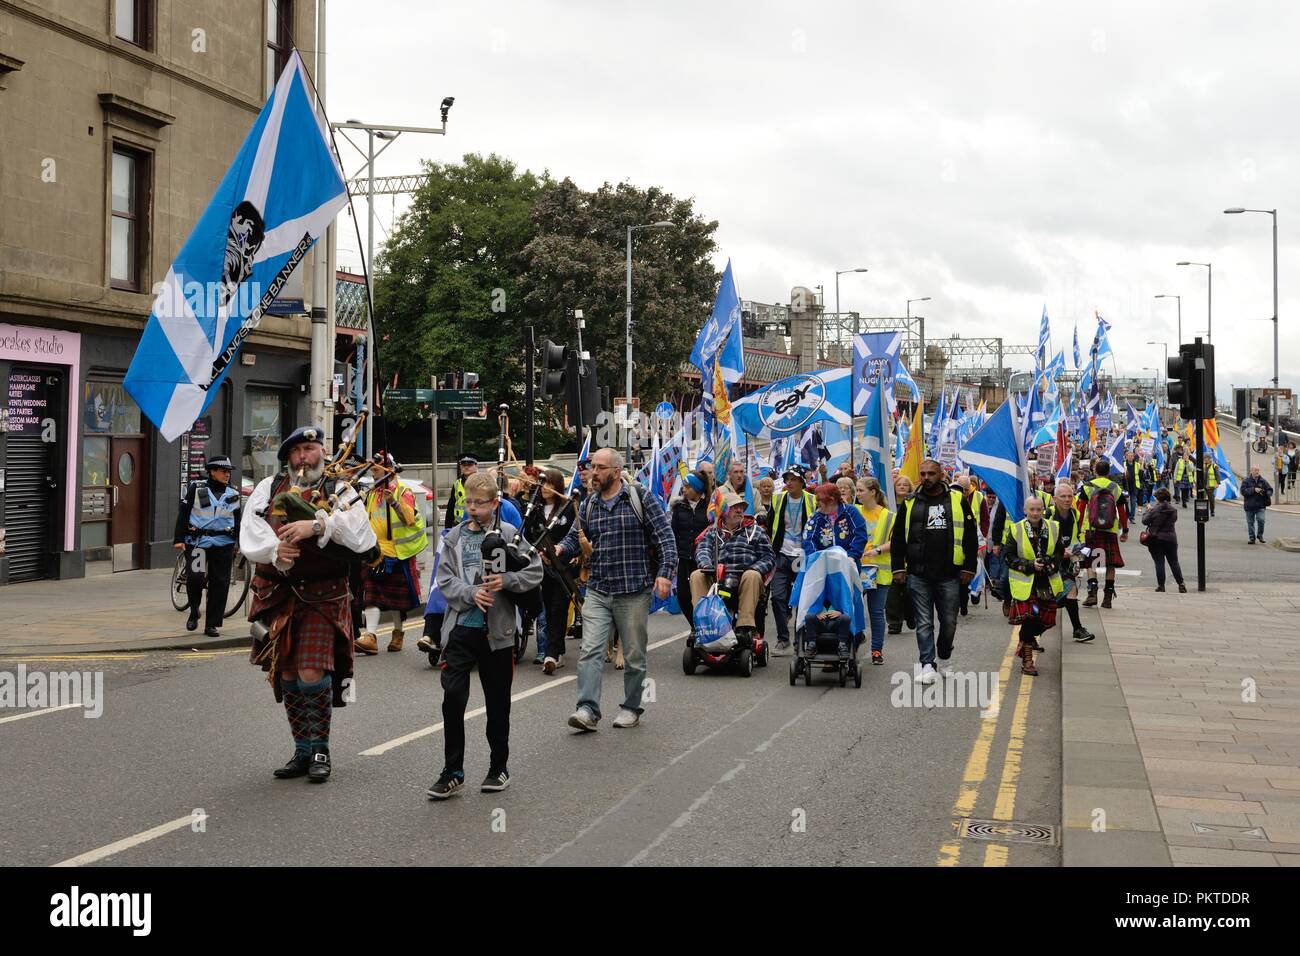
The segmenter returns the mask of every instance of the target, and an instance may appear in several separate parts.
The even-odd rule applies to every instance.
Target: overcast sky
[[[1214,263],[1214,319],[1220,401],[1230,383],[1263,385],[1272,377],[1271,220],[1266,214],[1223,215],[1225,207],[1280,208],[1281,384],[1300,389],[1299,300],[1287,278],[1300,262],[1297,96],[1300,91],[1300,7],[1279,2],[1158,3],[880,2],[855,3],[656,2],[428,2],[424,0],[329,0],[328,89],[330,117],[436,127],[441,97],[455,95],[447,137],[405,135],[376,163],[379,176],[417,171],[419,159],[456,160],[466,152],[498,152],[526,168],[570,176],[585,189],[623,180],[692,197],[701,216],[718,220],[718,267],[730,256],[742,298],[788,303],[791,287],[825,285],[827,308],[834,309],[834,271],[866,266],[869,274],[841,276],[841,308],[871,315],[903,315],[906,299],[926,296],[927,335],[1000,335],[1009,343],[1036,343],[1040,311],[1047,304],[1055,347],[1069,349],[1076,318],[1085,355],[1098,311],[1110,321],[1121,375],[1162,364],[1163,350],[1147,340],[1176,341],[1176,303],[1156,293],[1182,294],[1184,339],[1206,329],[1206,269],[1174,265],[1183,259]],[[341,235],[339,264],[359,266],[355,240]],[[376,202],[381,223],[391,225],[393,199]],[[354,175],[359,156],[344,144],[345,171]]]

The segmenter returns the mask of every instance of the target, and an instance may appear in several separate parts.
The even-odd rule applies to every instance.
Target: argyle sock
[[[326,673],[320,681],[314,684],[301,684],[301,690],[305,703],[308,716],[308,741],[311,751],[328,748],[332,714],[332,674]]]
[[[297,680],[287,680],[281,677],[281,685],[283,700],[295,746],[296,751],[304,755],[310,755],[308,706]]]

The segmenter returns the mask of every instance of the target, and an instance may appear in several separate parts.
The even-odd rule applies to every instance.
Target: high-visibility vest
[[[1118,525],[1118,516],[1120,499],[1122,492],[1122,488],[1119,483],[1107,477],[1094,477],[1084,482],[1083,489],[1088,489],[1090,498],[1092,493],[1103,489],[1109,489],[1116,502],[1117,510],[1116,520]],[[1088,511],[1086,503],[1085,504],[1080,521],[1086,525],[1082,530],[1086,531],[1092,530],[1087,517]]]
[[[1184,474],[1188,483],[1194,483],[1195,477],[1194,466],[1192,462],[1186,459],[1179,458],[1175,465],[1174,474],[1175,482],[1184,480]]]
[[[1037,557],[1030,542],[1029,519],[1027,518],[1012,525],[1011,535],[1021,559],[1032,562]],[[1009,581],[1012,598],[1017,601],[1026,601],[1031,597],[1034,574],[1020,571],[1008,566]],[[1055,521],[1044,518],[1048,533],[1048,554],[1054,553],[1059,537],[1059,527]],[[1065,589],[1058,571],[1049,576],[1049,584],[1054,596],[1060,596]]]
[[[970,501],[972,514],[977,523],[979,522],[984,498],[984,493],[976,489],[970,496]]]
[[[454,501],[453,512],[453,526],[458,525],[465,520],[466,507],[465,503],[466,499],[464,480],[459,478],[453,483],[453,497]]]
[[[965,565],[965,556],[963,544],[964,530],[964,518],[962,506],[964,497],[961,491],[949,489],[952,517],[951,529],[953,536],[953,562],[956,567],[961,568]],[[906,500],[904,517],[905,525],[905,542],[909,541],[912,512],[916,497],[910,497]]]
[[[375,533],[381,553],[385,556],[405,560],[421,553],[428,545],[423,514],[417,503],[413,506],[414,524],[405,524],[398,510],[379,489],[373,489],[367,496],[366,506],[372,528]],[[400,481],[396,489],[399,496],[410,490]]]
[[[777,528],[785,513],[785,503],[789,493],[783,490],[775,493],[772,500],[772,521],[770,533],[770,541],[776,551],[780,552],[780,545],[776,539]],[[803,514],[805,525],[816,506],[814,495],[806,491],[803,494],[804,509]]]
[[[879,510],[878,516],[869,536],[868,548],[874,548],[878,551],[890,540],[896,515],[883,506]],[[866,555],[865,550],[861,563],[865,565],[874,565],[877,569],[877,586],[886,586],[892,583],[891,555],[878,553],[873,557]],[[864,521],[868,521],[865,508],[861,505],[856,505],[863,517]]]
[[[1066,543],[1067,548],[1074,545],[1082,543],[1083,539],[1081,527],[1082,522],[1078,510],[1072,506],[1070,510],[1073,520],[1071,524],[1071,537]],[[1044,519],[1051,521],[1057,525],[1058,535],[1061,524],[1061,520],[1057,517],[1051,517],[1057,514],[1056,509],[1049,509]]]
[[[211,488],[205,483],[196,488],[194,503],[189,515],[189,525],[198,530],[190,536],[195,539],[191,542],[193,547],[202,548],[231,546],[236,542],[233,533],[235,518],[240,502],[240,493],[228,485],[219,497],[214,495]]]
[[[1206,479],[1206,487],[1211,490],[1216,488],[1219,483],[1216,464],[1208,460],[1205,465]]]

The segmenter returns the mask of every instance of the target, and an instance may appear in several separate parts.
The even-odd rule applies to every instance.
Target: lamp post
[[[1164,356],[1165,362],[1163,367],[1165,371],[1164,374],[1167,381],[1168,361],[1168,349],[1167,342],[1159,341],[1149,341],[1145,344],[1153,345],[1157,344],[1162,346],[1164,350]]]
[[[368,209],[366,273],[369,280],[373,278],[375,204],[374,200],[374,163],[376,158],[404,132],[445,135],[449,111],[454,101],[454,97],[445,97],[441,104],[441,128],[432,128],[368,123],[354,118],[342,123],[331,123],[331,128],[337,130],[357,129],[366,131],[368,138],[366,157],[367,201]],[[367,346],[364,407],[370,407],[374,399],[374,353],[377,349],[373,318],[373,281],[367,281]],[[373,431],[369,419],[366,424],[364,448],[367,458],[373,453]],[[384,146],[376,153],[374,142],[376,138],[387,140]],[[360,150],[348,139],[349,144]]]
[[[1161,294],[1157,294],[1155,298],[1174,298],[1177,300],[1178,314],[1178,341],[1181,345],[1182,336],[1181,335],[1181,295]]]
[[[918,360],[918,373],[923,373],[925,360],[924,355],[925,350],[924,317],[920,317],[919,341],[920,345]],[[918,298],[908,299],[906,307],[906,314],[909,321],[909,335],[910,333],[910,305],[914,302],[919,302],[930,301],[931,297],[927,296]],[[999,369],[999,377],[1001,373],[1001,369]]]
[[[1175,264],[1179,266],[1188,266],[1190,265],[1207,267],[1207,329],[1206,333],[1207,341],[1212,341],[1212,264],[1207,262],[1205,263],[1185,261],[1181,261]]]
[[[1266,213],[1272,216],[1273,266],[1274,373],[1273,378],[1274,393],[1273,398],[1273,428],[1275,449],[1280,436],[1280,431],[1277,413],[1277,396],[1276,391],[1279,385],[1278,368],[1278,250],[1277,227],[1277,210],[1249,209],[1238,207],[1223,210],[1225,214],[1238,214],[1247,212]]]
[[[839,276],[843,274],[852,273],[865,273],[869,270],[865,268],[855,268],[851,269],[841,270],[835,272],[835,288],[836,320],[838,326],[840,311],[839,284]],[[859,334],[859,317],[855,315],[854,335]]]
[[[631,225],[627,227],[626,252],[626,377],[625,381],[627,404],[625,413],[630,415],[632,409],[633,379],[632,296],[632,262],[633,236],[636,230],[673,227],[674,223],[666,220],[642,225]],[[629,427],[627,441],[629,455],[631,444],[631,430]]]

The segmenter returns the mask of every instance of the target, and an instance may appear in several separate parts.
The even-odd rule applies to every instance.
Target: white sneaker
[[[914,678],[917,683],[928,685],[934,684],[937,678],[936,672],[932,664],[925,664],[919,670]]]
[[[621,707],[619,715],[613,720],[613,726],[617,728],[630,728],[639,725],[639,715],[634,711]]]
[[[558,669],[564,666],[562,654],[558,658],[547,656],[543,663],[543,672],[548,675],[552,674]]]
[[[954,676],[954,671],[953,664],[951,659],[946,660],[940,659],[938,662],[938,670],[939,674],[946,678],[950,678]]]
[[[597,720],[586,706],[578,708],[568,719],[568,726],[584,731],[593,732],[597,730]]]

